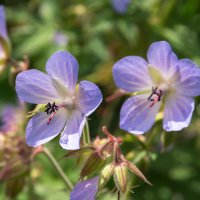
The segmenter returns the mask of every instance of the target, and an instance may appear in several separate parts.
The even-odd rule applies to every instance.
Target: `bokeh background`
[[[105,98],[110,95],[116,90],[112,77],[112,66],[119,59],[128,55],[137,55],[145,57],[149,45],[154,41],[165,40],[171,44],[174,50],[180,58],[190,58],[200,66],[200,0],[131,0],[125,12],[121,14],[115,10],[110,0],[26,0],[0,0],[0,4],[5,5],[8,30],[12,46],[12,57],[21,61],[26,54],[30,60],[30,68],[35,68],[44,71],[47,59],[57,50],[67,50],[75,56],[80,63],[79,80],[87,79],[98,84]],[[131,189],[133,191],[128,198],[138,200],[198,200],[200,196],[200,103],[200,98],[196,98],[196,106],[190,127],[178,133],[163,133],[160,121],[154,126],[153,131],[160,132],[155,138],[151,131],[144,136],[149,139],[153,138],[153,144],[146,150],[133,135],[119,129],[119,110],[126,97],[122,97],[109,103],[104,101],[95,113],[91,115],[89,121],[91,133],[93,138],[98,135],[102,138],[101,126],[106,125],[113,134],[123,137],[124,141],[122,148],[128,159],[137,165],[154,186],[150,187],[137,178],[133,177],[132,184],[136,186]],[[54,199],[65,200],[69,199],[69,195],[62,182],[45,156],[39,155],[32,164],[31,179],[18,196],[16,200],[56,200]],[[1,109],[8,103],[16,104],[17,98],[13,83],[13,78],[8,68],[0,77],[0,105]],[[79,171],[73,159],[59,161],[66,173],[75,184],[79,178]],[[58,159],[66,153],[59,147],[58,138],[46,144]],[[98,198],[103,200],[116,199],[116,193],[112,193],[113,183],[111,182],[105,190],[109,194],[103,194]],[[0,199],[5,199],[4,189],[5,185],[1,180],[0,185]],[[28,109],[33,109],[30,104]],[[23,131],[19,134],[24,135]]]

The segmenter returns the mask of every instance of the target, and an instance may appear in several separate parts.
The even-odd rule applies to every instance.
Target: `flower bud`
[[[114,171],[114,167],[115,167],[113,163],[106,165],[103,169],[100,174],[98,186],[98,190],[100,191],[106,184],[109,180],[111,176],[112,176]]]
[[[94,152],[88,159],[85,164],[82,170],[80,175],[82,176],[80,177],[84,177],[89,175],[97,171],[98,170],[105,164],[106,160],[102,159],[102,157],[96,152]]]
[[[114,173],[114,180],[117,187],[120,192],[125,193],[126,193],[128,185],[128,174],[127,167],[123,165],[123,163],[118,164],[120,165],[115,166]]]

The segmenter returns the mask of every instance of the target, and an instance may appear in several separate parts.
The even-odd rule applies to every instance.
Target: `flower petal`
[[[83,125],[81,125],[85,123],[85,116],[80,112],[82,111],[76,110],[68,116],[66,126],[66,133],[69,134],[75,134],[83,131],[79,129],[83,128]]]
[[[158,42],[152,43],[150,47],[149,48],[147,55],[148,61],[151,66],[159,70],[166,79],[166,80],[172,77],[177,72],[177,68],[175,64],[177,60],[177,58],[175,54],[174,54],[170,45],[165,41],[162,41]]]
[[[8,39],[7,31],[6,24],[5,13],[4,6],[0,6],[0,28],[1,26],[0,31],[0,37],[3,37],[4,39]]]
[[[91,179],[84,181],[81,182],[76,185],[70,194],[70,200],[95,200],[95,196],[98,191],[98,183],[99,177],[97,177],[99,176],[95,177]]]
[[[77,61],[74,56],[69,53],[65,51],[58,51],[50,57],[46,64],[46,70],[48,74],[64,82],[67,87],[68,87],[70,91],[74,91],[76,86],[78,74],[78,70],[79,66]]]
[[[51,121],[50,124],[47,124],[50,115],[48,115],[44,112],[41,112],[37,114],[30,120],[26,129],[26,143],[30,146],[35,147],[45,143],[49,141],[55,137],[61,132],[65,125],[66,121],[66,112],[64,109],[60,109],[55,115]]]
[[[120,128],[134,134],[143,134],[143,133],[148,131],[152,126],[154,122],[157,113],[158,113],[160,106],[160,102],[155,103],[152,107],[150,107],[151,103],[147,100],[149,96],[145,95],[137,95],[139,96],[134,96],[129,98],[123,105],[121,109],[120,116]]]
[[[55,100],[60,98],[60,97],[55,89],[52,84],[51,77],[40,71],[32,69],[33,70],[29,70],[19,73],[16,79],[16,90],[19,97],[23,101],[35,104],[46,104],[50,101],[55,101]]]
[[[173,94],[174,95],[170,95],[166,100],[166,102],[164,114],[163,127],[166,131],[178,131],[188,126],[191,120],[192,115],[194,108],[194,100],[190,97],[184,96],[180,96]]]
[[[187,96],[199,96],[200,94],[200,68],[194,63],[191,60],[187,59],[182,59],[177,62],[179,69],[179,71],[180,75],[178,80],[174,85],[174,86],[179,94]]]
[[[79,142],[82,132],[83,128],[85,124],[85,118],[80,111],[76,110],[68,116],[67,122],[65,128],[62,133],[61,136],[60,140],[60,144],[62,148],[70,150],[75,149],[79,149],[79,145],[80,141]]]
[[[128,92],[134,92],[149,89],[151,90],[151,88],[153,84],[148,72],[148,65],[146,61],[142,58],[138,56],[130,56],[123,58],[116,63],[115,64],[113,68],[113,75],[115,83],[118,87],[123,89]]]
[[[79,85],[78,92],[79,105],[82,113],[86,116],[90,115],[99,105],[102,101],[102,95],[100,90],[97,85],[91,82],[87,81],[81,81]]]
[[[61,136],[60,140],[60,144],[63,149],[71,150],[75,150],[80,148],[80,140],[82,131],[85,124],[85,119],[83,122],[82,120],[81,126],[80,124],[79,131],[77,133],[73,134],[68,134],[66,127],[65,128],[62,133]]]
[[[114,9],[117,13],[124,14],[126,12],[127,8],[131,1],[129,0],[112,0],[112,4]]]

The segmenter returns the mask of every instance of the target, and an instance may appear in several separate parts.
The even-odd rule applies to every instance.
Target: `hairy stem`
[[[49,150],[45,147],[44,147],[42,152],[45,154],[52,164],[57,172],[60,176],[64,182],[67,188],[71,191],[73,189],[73,185],[71,181],[69,179],[65,174],[63,170],[62,169],[59,164]]]

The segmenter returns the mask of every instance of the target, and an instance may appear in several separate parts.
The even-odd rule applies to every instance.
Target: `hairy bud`
[[[114,171],[114,167],[115,167],[113,163],[106,165],[103,169],[100,174],[98,186],[98,190],[100,191],[106,184],[109,180],[112,175],[113,175]]]
[[[120,165],[115,166],[114,171],[114,180],[117,187],[120,192],[125,193],[126,193],[128,185],[128,173],[127,168],[124,164],[123,166],[123,163],[118,164]]]
[[[81,177],[84,177],[89,175],[95,172],[100,169],[101,169],[101,167],[105,164],[106,160],[105,160],[96,152],[94,152],[88,159],[85,164],[82,170],[81,171]]]

